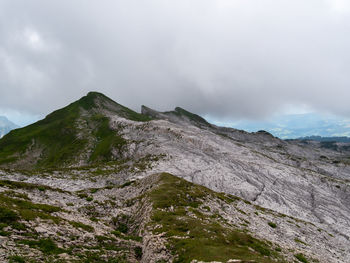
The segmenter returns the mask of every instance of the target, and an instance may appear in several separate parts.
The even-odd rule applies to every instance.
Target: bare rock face
[[[233,129],[216,127],[212,125],[206,127],[194,125],[190,120],[184,125],[185,116],[181,121],[152,113],[152,116],[160,119],[144,123],[131,122],[116,116],[111,116],[111,127],[125,123],[123,134],[128,141],[138,141],[137,146],[130,150],[130,156],[135,156],[149,154],[166,155],[153,169],[139,173],[138,177],[142,177],[151,173],[166,171],[190,181],[206,186],[215,191],[237,195],[256,204],[321,226],[335,234],[338,241],[349,242],[350,232],[350,193],[349,188],[350,170],[349,161],[350,152],[341,152],[321,148],[319,144],[307,144],[299,142],[286,142],[274,137],[266,132],[250,133]]]

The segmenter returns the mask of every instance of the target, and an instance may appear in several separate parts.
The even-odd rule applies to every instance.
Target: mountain
[[[18,128],[18,126],[10,121],[5,117],[4,116],[0,116],[0,138],[1,138],[5,135],[10,131],[14,129]]]
[[[9,167],[32,168],[37,168],[57,166],[66,166],[85,165],[95,163],[101,161],[107,161],[112,160],[121,156],[126,142],[121,136],[109,127],[109,120],[108,115],[117,114],[130,120],[139,121],[145,121],[150,119],[145,116],[137,113],[113,101],[102,94],[95,92],[91,92],[79,100],[65,107],[50,114],[44,119],[26,127],[12,131],[3,138],[0,142],[0,164],[8,164]]]
[[[347,262],[350,251],[350,184],[350,144],[343,143],[328,147],[316,141],[284,141],[265,131],[250,133],[240,130],[212,125],[201,117],[178,107],[174,111],[160,112],[143,106],[140,115],[99,93],[90,94],[64,108],[54,112],[35,124],[13,131],[0,140],[0,191],[0,216],[6,251],[0,255],[4,261],[12,254],[29,260],[40,254],[39,262],[124,262],[195,262],[199,261],[242,262]]]
[[[276,116],[264,121],[237,121],[233,123],[226,124],[226,125],[250,131],[256,131],[260,129],[263,129],[282,139],[293,139],[301,137],[310,136],[335,137],[350,136],[350,120],[348,119],[330,115],[325,115],[314,113],[305,113],[303,114],[285,114]]]

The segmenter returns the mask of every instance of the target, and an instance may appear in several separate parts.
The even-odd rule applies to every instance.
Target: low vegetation
[[[278,226],[276,224],[272,222],[268,222],[268,224],[271,228],[275,228]]]
[[[299,253],[300,254],[296,254],[295,257],[297,259],[301,262],[304,263],[308,263],[309,262],[305,256],[303,254]]]
[[[216,218],[204,216],[199,208],[205,201],[205,198],[211,195],[215,195],[209,190],[203,187],[192,184],[186,181],[165,173],[160,176],[160,181],[159,186],[152,191],[149,195],[153,203],[154,209],[152,220],[155,234],[164,233],[169,243],[167,247],[175,253],[175,262],[189,262],[194,259],[205,261],[226,261],[230,259],[252,260],[265,263],[270,262],[283,261],[276,251],[272,249],[268,243],[257,239],[239,229],[232,228]]]
[[[63,253],[66,251],[63,249],[58,247],[56,243],[51,239],[49,238],[45,238],[47,239],[31,240],[20,240],[19,243],[28,245],[28,246],[33,248],[37,248],[45,254],[58,254]]]
[[[6,217],[12,217],[12,222],[14,219],[14,215],[21,219],[28,221],[33,220],[36,218],[49,219],[56,223],[60,221],[60,218],[52,215],[52,213],[61,211],[60,207],[44,204],[40,204],[34,203],[28,200],[23,200],[9,197],[3,194],[0,194],[0,209],[3,211],[4,215],[3,219],[6,224]]]
[[[82,229],[88,232],[94,232],[94,228],[92,226],[88,225],[85,224],[80,222],[74,221],[70,221],[69,223],[74,227],[80,229]]]

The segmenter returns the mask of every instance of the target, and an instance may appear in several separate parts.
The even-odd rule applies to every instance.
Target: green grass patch
[[[5,207],[0,207],[0,223],[8,224],[17,221],[19,219],[18,215],[12,210]]]
[[[29,183],[25,182],[21,182],[8,180],[0,180],[0,186],[5,187],[12,189],[19,189],[32,190],[36,190],[43,191],[50,190],[63,193],[67,191],[65,191],[60,189],[38,184]]]
[[[221,222],[219,217],[206,217],[200,212],[198,208],[203,202],[207,196],[215,196],[214,192],[204,187],[195,185],[184,180],[173,176],[169,174],[160,174],[158,187],[154,188],[149,194],[154,208],[150,224],[154,227],[153,232],[156,234],[163,233],[169,242],[167,246],[176,256],[174,262],[190,262],[194,259],[205,261],[220,261],[225,262],[232,258],[244,260],[253,260],[264,263],[279,262],[283,262],[278,253],[271,248],[269,244],[263,241],[259,240],[244,232],[230,227]],[[225,197],[221,196],[223,201],[228,203],[233,201],[228,201]]]
[[[74,262],[79,263],[125,263],[129,262],[126,258],[125,256],[121,256],[117,257],[113,256],[111,259],[111,257],[104,259],[106,258],[101,257],[101,252],[88,252],[83,255],[79,255],[80,258],[82,258],[78,261],[74,261]]]
[[[309,262],[305,256],[302,254],[300,253],[293,256],[301,262],[306,263],[308,263]]]
[[[109,127],[109,118],[102,115],[96,115],[94,118],[95,122],[97,122],[97,127],[94,135],[95,135],[98,140],[97,144],[91,156],[90,157],[90,161],[93,162],[107,161],[112,160],[112,149],[117,149],[121,153],[123,149],[127,144],[127,142],[124,138]]]
[[[14,197],[27,200],[30,200],[27,194],[25,193],[16,192],[11,190],[7,190],[9,191],[5,191],[1,193],[3,194],[10,197]]]
[[[3,230],[4,228],[9,226],[13,229],[17,230],[22,231],[26,230],[26,226],[22,223],[18,222],[19,218],[18,214],[14,211],[6,207],[0,206],[0,235],[3,236],[7,236],[11,235],[11,232],[5,231]]]
[[[22,240],[18,241],[19,243],[28,245],[28,246],[32,248],[36,248],[43,252],[43,253],[48,255],[51,254],[58,254],[63,253],[66,251],[63,249],[58,247],[55,242],[51,239],[49,238],[45,238],[47,239],[33,240]]]
[[[134,181],[129,181],[125,183],[120,186],[120,188],[123,188],[131,185],[136,182]]]
[[[69,222],[73,227],[82,229],[88,232],[94,232],[94,228],[93,227],[80,222],[74,221],[69,221]]]
[[[197,186],[191,183],[184,180],[179,179],[167,173],[160,174],[160,185],[150,193],[151,200],[153,201],[153,208],[165,208],[181,206],[190,206],[195,208],[202,204],[201,198],[205,197],[209,190],[206,188],[201,186]]]
[[[296,242],[307,246],[307,244],[301,240],[297,238],[295,238],[294,241]]]
[[[127,224],[123,223],[119,223],[118,228],[117,226],[117,231],[121,232],[122,233],[126,233],[128,232],[128,228]]]
[[[12,256],[10,256],[9,259],[9,263],[25,263],[26,261],[24,257],[16,255]]]
[[[61,208],[55,206],[44,204],[40,204],[34,203],[28,200],[23,200],[12,198],[2,194],[0,194],[0,206],[5,212],[9,210],[8,209],[13,211],[22,219],[29,221],[39,217],[43,219],[50,219],[57,223],[62,219],[51,215],[52,213],[61,211]],[[5,214],[4,219],[5,221]]]
[[[141,247],[135,247],[134,250],[135,255],[136,259],[140,260],[141,259],[143,254],[142,249]]]

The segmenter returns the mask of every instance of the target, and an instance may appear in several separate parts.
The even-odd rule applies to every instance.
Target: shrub
[[[297,238],[295,238],[294,241],[298,243],[300,243],[304,245],[308,245],[306,243],[301,240]]]
[[[23,257],[15,255],[16,256],[10,256],[9,259],[9,263],[25,263],[25,259]]]
[[[40,191],[45,191],[46,189],[46,187],[44,186],[38,186],[37,190],[38,189]]]
[[[120,232],[125,234],[126,233],[128,232],[128,226],[127,225],[123,223],[119,223],[118,228],[117,226],[117,231],[121,231]]]
[[[137,259],[141,259],[143,254],[142,249],[141,247],[135,247],[134,249],[135,255]]]
[[[300,262],[307,263],[308,263],[308,261],[304,255],[300,253],[295,255],[294,254],[295,258],[297,258]]]
[[[272,222],[268,222],[268,224],[271,228],[275,228],[278,226],[276,224]]]
[[[92,193],[92,194],[97,192],[99,189],[97,188],[92,188],[91,190],[90,188],[90,193]]]
[[[120,188],[123,188],[129,186],[135,182],[136,181],[129,181],[125,183],[120,186]]]
[[[5,207],[0,207],[0,223],[12,223],[18,219],[18,218],[17,214],[13,211]]]
[[[65,252],[64,249],[59,248],[54,241],[49,238],[45,239],[41,239],[37,241],[35,240],[22,240],[18,242],[25,244],[26,244],[32,248],[36,247],[40,250],[45,254],[59,254]]]

